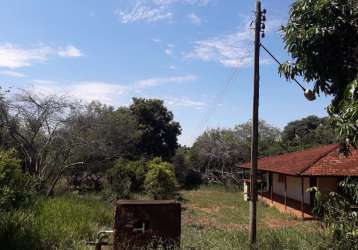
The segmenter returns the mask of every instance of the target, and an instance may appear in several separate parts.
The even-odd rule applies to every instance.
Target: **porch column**
[[[303,219],[304,217],[304,177],[301,177],[301,214]]]
[[[285,197],[284,203],[285,201],[285,211],[287,208],[287,177],[285,174],[284,179],[285,192],[285,196],[284,199]]]
[[[271,204],[273,204],[273,175],[271,171],[269,174],[270,191]]]

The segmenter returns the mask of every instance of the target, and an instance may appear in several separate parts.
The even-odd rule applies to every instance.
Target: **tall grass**
[[[112,227],[113,217],[113,206],[110,204],[92,197],[88,198],[78,196],[68,195],[52,199],[39,200],[34,208],[26,210],[13,212],[4,214],[0,219],[0,249],[13,250],[24,250],[37,249],[41,250],[86,249],[85,244],[85,240],[95,239],[95,233],[101,229]],[[6,241],[6,248],[2,248],[4,244]]]
[[[95,196],[86,194],[86,196],[74,195],[67,195],[39,201],[34,207],[25,211],[16,211],[0,216],[0,249],[13,250],[74,250],[94,249],[85,246],[85,240],[94,239],[96,232],[102,229],[112,228],[113,220],[113,205]],[[212,249],[217,250],[249,249],[247,231],[248,217],[248,207],[240,192],[227,191],[223,188],[203,187],[196,190],[182,192],[183,201],[181,249],[206,250]],[[325,249],[325,238],[324,231],[317,229],[317,223],[296,221],[288,216],[281,214],[276,210],[259,203],[258,210],[258,248],[263,250],[276,249],[280,250],[289,249],[297,250],[306,249]],[[274,220],[278,222],[294,222],[288,226],[271,228],[268,223]]]

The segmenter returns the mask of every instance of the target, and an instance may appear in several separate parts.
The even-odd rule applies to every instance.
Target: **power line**
[[[222,87],[213,100],[209,106],[206,113],[195,128],[195,129],[191,136],[190,135],[190,140],[194,139],[194,135],[195,136],[197,131],[203,127],[205,127],[205,126],[215,112],[219,103],[220,103],[227,92],[231,87],[232,87],[233,83],[238,76],[239,71],[238,68],[232,68],[226,78],[225,82]]]
[[[273,59],[281,66],[283,64],[267,49],[261,42],[260,45]],[[297,78],[293,78],[293,79],[303,91],[307,91],[306,90],[296,79]]]

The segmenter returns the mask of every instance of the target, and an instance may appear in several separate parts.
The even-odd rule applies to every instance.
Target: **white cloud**
[[[78,57],[82,56],[82,55],[81,51],[77,48],[71,45],[67,46],[66,48],[62,49],[62,48],[58,50],[58,55],[64,57]]]
[[[172,50],[168,48],[164,50],[164,53],[167,55],[172,55]]]
[[[117,16],[120,22],[124,24],[133,23],[142,21],[144,22],[151,23],[156,22],[161,20],[170,19],[173,17],[173,9],[172,5],[177,4],[186,4],[202,6],[206,6],[209,2],[209,0],[145,0],[136,0],[132,8],[126,9],[118,9],[114,11],[115,16]]]
[[[193,13],[192,13],[188,15],[189,20],[194,24],[196,25],[200,25],[202,22],[200,17]]]
[[[195,41],[193,50],[185,55],[186,58],[191,58],[198,59],[204,61],[209,61],[218,62],[228,67],[244,67],[250,65],[252,61],[252,34],[250,28],[247,23],[242,29],[236,32],[207,39],[198,41]]]
[[[30,66],[35,62],[42,62],[47,61],[48,57],[52,52],[52,48],[45,46],[31,49],[27,49],[19,48],[14,45],[10,43],[5,43],[7,44],[0,45],[0,67],[4,67],[13,69],[22,67],[26,67]]]
[[[210,0],[153,0],[154,3],[158,5],[170,5],[178,3],[194,5],[205,6],[209,3]]]
[[[171,65],[170,64],[169,69],[174,70],[178,69],[177,68],[175,65]]]
[[[99,101],[106,104],[113,105],[118,104],[119,102],[118,98],[128,92],[128,87],[123,85],[98,81],[85,81],[77,82],[66,84],[59,84],[53,81],[42,80],[38,80],[36,84],[33,85],[33,90],[38,93],[46,95],[51,95],[53,94],[70,96],[83,101],[88,102],[95,100]]]
[[[67,57],[76,57],[81,56],[81,52],[78,49],[71,45],[66,47],[65,49],[59,49],[48,46],[43,45],[32,48],[22,48],[10,43],[0,44],[0,67],[6,67],[4,68],[14,69],[24,67],[29,67],[35,63],[42,62],[47,62],[50,56],[57,55]]]
[[[35,80],[31,80],[31,83],[40,84],[56,84],[56,82],[51,80],[33,79]]]
[[[135,85],[139,88],[145,88],[157,86],[165,84],[174,83],[179,83],[188,81],[192,81],[196,79],[196,76],[192,75],[185,75],[183,76],[176,76],[164,78],[153,78],[137,81]]]
[[[16,77],[21,78],[27,76],[23,74],[15,71],[0,71],[0,75],[11,77]]]
[[[153,38],[152,41],[156,43],[158,43],[162,41],[158,38]]]
[[[253,32],[250,28],[250,22],[247,22],[239,28],[239,30],[235,32],[206,39],[203,40],[195,41],[192,51],[184,54],[185,58],[197,59],[208,62],[216,62],[228,67],[233,67],[242,68],[251,65],[253,61]],[[278,30],[279,25],[282,23],[279,19],[273,20],[267,23],[266,28],[266,34],[271,33]]]
[[[158,6],[154,7],[145,5],[141,2],[137,2],[134,7],[130,10],[124,10],[118,9],[115,11],[115,15],[119,18],[120,22],[124,24],[137,22],[142,21],[150,23],[165,19],[167,19],[171,18],[173,14],[165,7],[167,6]]]
[[[207,103],[200,101],[193,100],[187,97],[183,97],[177,98],[178,97],[174,97],[170,98],[166,98],[165,101],[168,105],[172,106],[183,107],[187,107],[194,108],[199,110],[205,108],[207,105]]]

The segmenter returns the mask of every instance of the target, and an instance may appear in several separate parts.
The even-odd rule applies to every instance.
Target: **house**
[[[296,152],[262,158],[258,160],[258,170],[267,177],[267,186],[265,192],[259,193],[261,199],[268,203],[273,205],[282,210],[304,217],[311,217],[311,212],[314,200],[314,194],[307,192],[308,187],[317,186],[323,194],[333,191],[339,191],[338,184],[341,179],[348,176],[358,176],[358,150],[352,150],[351,155],[347,157],[339,153],[339,145],[335,144],[332,145],[327,145]],[[239,166],[247,170],[251,168],[251,162]]]

